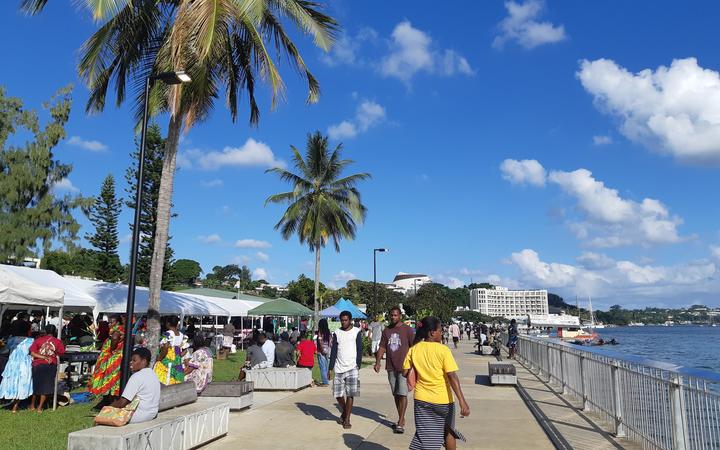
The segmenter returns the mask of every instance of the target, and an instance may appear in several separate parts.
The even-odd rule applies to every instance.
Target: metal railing
[[[649,448],[685,450],[706,449],[720,449],[720,375],[713,372],[689,369],[674,365],[592,348],[575,346],[561,341],[520,335],[517,347],[517,358],[529,369],[557,387],[560,393],[576,401],[583,410],[593,412],[613,430],[616,436],[623,437]]]

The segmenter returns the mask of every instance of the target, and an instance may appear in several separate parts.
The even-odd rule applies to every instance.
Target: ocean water
[[[605,351],[634,355],[654,360],[668,362],[691,368],[707,370],[720,373],[720,327],[700,326],[691,326],[671,326],[617,327],[595,330],[605,341],[614,338],[621,344],[613,346],[593,347]]]

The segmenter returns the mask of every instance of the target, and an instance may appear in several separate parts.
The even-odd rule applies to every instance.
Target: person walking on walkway
[[[317,355],[318,362],[321,378],[321,386],[326,386],[329,384],[328,371],[329,359],[331,351],[331,335],[328,324],[327,319],[321,319],[318,323],[318,330],[316,339]]]
[[[516,320],[512,319],[509,326],[508,331],[508,344],[507,344],[509,351],[509,358],[514,360],[515,356],[518,339],[518,329]]]
[[[459,327],[456,323],[452,323],[449,327],[449,331],[452,338],[453,344],[455,349],[459,348],[458,347],[458,342],[461,336],[461,332]]]
[[[464,397],[457,374],[458,366],[449,348],[441,344],[442,334],[442,324],[436,317],[427,317],[422,320],[415,339],[415,343],[410,349],[403,364],[404,376],[409,377],[411,370],[415,372],[417,380],[414,397],[414,410],[416,431],[409,448],[413,450],[427,450],[440,449],[443,444],[447,450],[456,450],[456,439],[465,440],[464,436],[455,429],[455,405],[453,397],[453,391],[460,405],[461,416],[465,417],[470,414],[470,409]]]
[[[370,337],[371,341],[371,351],[372,355],[376,355],[378,351],[383,333],[383,324],[380,317],[373,321],[373,322],[369,324]]]
[[[385,367],[398,414],[399,420],[393,427],[394,433],[403,434],[405,430],[405,415],[407,407],[408,384],[402,370],[404,360],[414,339],[414,331],[402,321],[402,315],[399,307],[395,306],[390,311],[390,325],[382,332],[382,336],[376,356],[376,362],[373,368],[377,374],[380,370],[382,357],[386,354],[386,362]]]
[[[342,413],[338,423],[342,424],[344,429],[351,429],[350,417],[355,397],[359,396],[360,390],[359,370],[362,359],[362,336],[361,329],[353,326],[351,312],[343,311],[340,315],[341,328],[333,333],[329,370],[334,373],[333,382],[333,395],[337,400]]]

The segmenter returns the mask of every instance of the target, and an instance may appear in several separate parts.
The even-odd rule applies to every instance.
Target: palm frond
[[[275,9],[287,15],[296,25],[300,29],[313,37],[315,44],[323,50],[328,51],[336,39],[339,28],[338,23],[331,17],[320,12],[319,7],[322,6],[318,3],[302,0],[272,0],[270,2]]]

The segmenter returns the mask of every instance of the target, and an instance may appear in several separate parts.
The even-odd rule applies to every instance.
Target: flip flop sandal
[[[341,417],[336,420],[337,423],[341,425],[344,425],[345,421],[344,423],[344,417],[341,416]]]
[[[394,429],[394,433],[399,434],[404,434],[405,432],[404,427],[400,426],[395,426]]]
[[[352,427],[352,425],[350,424],[343,424],[343,428],[346,429],[351,429]]]

